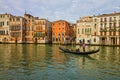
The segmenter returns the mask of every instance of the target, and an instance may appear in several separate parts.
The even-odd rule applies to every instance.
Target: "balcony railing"
[[[107,31],[107,28],[100,28],[100,31],[105,31],[103,32]]]

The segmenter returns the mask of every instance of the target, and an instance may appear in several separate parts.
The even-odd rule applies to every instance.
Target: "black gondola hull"
[[[71,51],[71,50],[60,47],[58,48],[63,51],[63,52],[76,54],[85,55],[94,54],[98,52],[99,52],[100,49],[94,50],[87,52],[81,52]]]

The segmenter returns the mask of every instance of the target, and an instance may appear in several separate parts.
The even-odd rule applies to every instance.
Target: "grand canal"
[[[100,48],[100,52],[96,53],[98,54],[93,54],[89,56],[74,55],[74,54],[65,53],[59,50],[59,45],[47,45],[37,44],[39,45],[31,44],[16,44],[18,45],[12,44],[0,44],[0,80],[120,80],[120,47],[107,47],[101,46]],[[67,47],[74,48],[81,47],[77,45],[78,46],[65,46]],[[99,46],[92,46],[90,49],[95,49]],[[86,47],[88,48],[89,51],[89,47]]]

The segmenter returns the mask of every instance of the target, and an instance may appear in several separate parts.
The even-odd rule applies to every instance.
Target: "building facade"
[[[59,21],[54,21],[52,24],[52,43],[60,43],[65,44],[70,43],[70,25],[67,21],[63,20],[57,20]]]
[[[99,46],[99,39],[100,31],[100,27],[98,25],[99,21],[98,18],[99,17],[93,16],[93,24],[92,37],[92,44],[98,44]]]
[[[99,37],[101,46],[102,45],[120,45],[120,12],[116,13],[117,12],[109,14],[104,14],[96,16],[98,17],[99,24],[98,22],[98,27],[100,27],[100,36]]]
[[[51,43],[52,41],[52,27],[51,22],[47,21],[49,20],[44,19],[40,19],[36,18],[35,20],[34,27],[34,39],[35,43]]]
[[[24,43],[34,43],[34,37],[33,39],[34,33],[34,23],[35,17],[29,14],[26,14],[25,12],[24,17],[26,20],[25,32],[23,33],[25,34]]]
[[[69,30],[70,34],[70,43],[74,44],[73,43],[75,44],[76,42],[76,24],[70,24]]]
[[[77,25],[76,36],[76,43],[79,44],[80,42],[80,44],[84,42],[87,44],[89,44],[93,42],[92,39],[93,41],[92,37],[93,33],[93,27],[94,29],[93,24],[93,17],[89,16],[85,16],[81,18],[79,18],[81,19],[77,21]]]
[[[9,25],[10,19],[12,15],[10,14],[4,13],[6,14],[0,14],[0,41],[1,43],[5,43],[9,41],[9,34],[10,36],[9,29]]]
[[[61,43],[65,44],[75,42],[76,40],[76,44],[82,43],[84,42],[87,44],[91,44],[110,45],[120,45],[120,12],[116,12],[108,14],[103,14],[95,16],[84,16],[78,20],[76,24],[71,24],[68,22],[64,20],[60,20],[52,22],[52,23],[46,19],[40,19],[29,14],[28,15],[25,11],[24,17],[16,16],[14,16],[10,14],[4,13],[6,14],[0,14],[0,43]]]
[[[25,34],[24,33],[26,24],[25,26],[25,19],[23,17],[17,16],[13,16],[10,18],[9,27],[9,34],[10,32],[9,39],[9,43],[23,43],[24,41]]]
[[[37,43],[35,42],[42,43],[51,43],[52,41],[52,23],[50,22],[46,19],[38,19],[38,17],[35,17],[29,14],[26,14],[25,12],[24,17],[19,16],[15,16],[10,14],[4,13],[6,14],[0,14],[0,43]]]

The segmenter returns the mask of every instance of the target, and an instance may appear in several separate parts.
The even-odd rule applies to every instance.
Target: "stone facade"
[[[100,42],[98,42],[102,45],[120,45],[120,13],[118,12],[119,13],[114,12],[116,13],[106,14],[99,15],[97,16],[98,18],[98,22],[99,20],[98,26],[100,29],[100,33],[99,38]]]
[[[77,24],[76,35],[76,42],[77,44],[81,42],[83,41],[81,40],[85,40],[85,43],[88,44],[90,40],[91,45],[92,44],[107,45],[120,45],[120,14],[119,12],[115,13],[117,12],[113,13],[107,14],[103,14],[95,16],[87,16],[83,17],[79,20],[77,21],[76,26]]]
[[[25,26],[25,19],[23,17],[17,16],[13,16],[10,18],[9,27],[9,34],[10,32],[9,39],[9,43],[23,43],[24,39],[24,35],[25,36],[23,33],[25,32],[23,32],[25,28],[26,24]]]
[[[9,41],[9,34],[10,36],[9,25],[10,19],[12,15],[10,14],[4,13],[6,14],[0,14],[0,41],[1,43],[5,43]]]
[[[79,18],[81,19],[77,21],[77,25],[76,36],[76,43],[79,44],[80,43],[81,45],[84,41],[86,44],[89,44],[93,42],[92,39],[93,41],[92,36],[94,34],[93,31],[94,30],[93,23],[93,17],[89,16],[85,16],[81,18]]]
[[[0,43],[62,43],[64,44],[71,43],[76,41],[76,45],[77,44],[84,42],[87,44],[91,44],[110,45],[120,45],[120,12],[116,12],[108,14],[103,14],[95,16],[84,16],[78,20],[76,24],[71,24],[68,22],[64,20],[58,20],[51,23],[46,19],[40,19],[29,14],[28,15],[25,11],[24,17],[16,16],[10,14],[4,13],[6,14],[0,14]]]
[[[51,22],[47,21],[49,20],[43,19],[38,19],[38,18],[26,13],[25,12],[24,17],[16,16],[14,16],[10,14],[4,13],[6,14],[0,14],[0,42],[3,43],[36,43],[34,42],[43,43],[51,43],[52,39],[52,31]],[[42,33],[42,37],[40,37],[40,32]],[[36,42],[36,36],[38,40]],[[37,37],[36,35],[37,33]]]
[[[33,40],[34,32],[34,23],[35,17],[29,14],[26,14],[25,12],[24,17],[26,20],[25,32],[25,36],[24,43],[34,43],[34,38]]]
[[[49,20],[43,19],[37,19],[39,18],[35,19],[34,30],[34,39],[35,43],[51,43],[52,41],[52,31],[51,33],[52,29],[51,22],[47,21]]]

